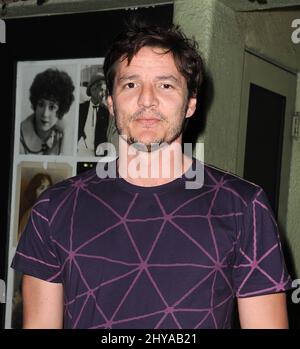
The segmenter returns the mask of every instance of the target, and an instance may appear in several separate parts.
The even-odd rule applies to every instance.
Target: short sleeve
[[[51,282],[60,283],[61,281],[61,267],[56,256],[53,242],[51,239],[49,224],[48,209],[50,200],[49,195],[49,190],[46,190],[39,198],[39,199],[32,208],[27,225],[19,241],[15,255],[12,262],[11,267],[20,272],[27,275],[33,276],[40,279]]]
[[[233,284],[236,297],[247,297],[275,293],[285,291],[291,288],[291,279],[287,271],[284,259],[278,228],[267,198],[263,190],[259,188],[245,210],[236,243],[235,248],[235,260],[233,272]]]

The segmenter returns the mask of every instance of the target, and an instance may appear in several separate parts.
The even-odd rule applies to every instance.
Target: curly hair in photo
[[[58,103],[59,109],[57,113],[58,118],[62,119],[63,115],[69,111],[71,105],[74,100],[74,94],[73,96],[74,86],[71,78],[66,72],[56,69],[52,69],[50,68],[36,75],[30,88],[30,101],[33,109],[35,112],[37,104],[40,99],[44,99],[53,101]]]

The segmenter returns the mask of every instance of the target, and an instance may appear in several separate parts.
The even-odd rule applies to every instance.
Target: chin
[[[50,130],[52,128],[50,127],[44,127],[40,128],[42,130],[40,131],[46,132]]]
[[[141,143],[146,145],[150,145],[152,143],[160,143],[164,141],[164,137],[153,132],[154,133],[146,135],[140,134],[133,135],[129,138],[135,140],[135,142]]]
[[[137,143],[142,144],[148,147],[150,147],[152,143],[153,144],[160,144],[164,142],[164,140],[162,139],[134,139],[132,143],[131,141],[131,145],[133,143]]]

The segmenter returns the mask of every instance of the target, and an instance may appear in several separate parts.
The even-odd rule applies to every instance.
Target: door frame
[[[247,129],[250,83],[251,82],[282,95],[291,97],[286,98],[286,106],[282,149],[281,166],[278,211],[278,220],[281,230],[286,232],[287,222],[287,214],[290,174],[290,169],[292,150],[292,117],[295,111],[296,92],[297,84],[297,72],[284,66],[279,63],[260,54],[249,48],[245,48],[244,53],[244,62],[242,84],[239,125],[238,146],[236,168],[236,173],[243,178]],[[252,67],[251,74],[247,66],[258,59],[266,74],[261,74],[258,67]],[[279,80],[281,83],[277,84]],[[292,79],[294,79],[292,84]]]

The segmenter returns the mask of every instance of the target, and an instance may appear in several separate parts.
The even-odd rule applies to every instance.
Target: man
[[[194,42],[186,38],[178,27],[167,28],[133,25],[117,38],[107,55],[104,66],[108,90],[108,105],[110,113],[115,116],[120,138],[120,151],[118,160],[109,165],[117,165],[117,175],[103,178],[101,171],[92,170],[55,186],[44,193],[33,209],[31,221],[23,234],[12,266],[25,273],[23,287],[25,328],[230,328],[233,303],[237,297],[241,326],[245,328],[288,328],[284,291],[290,287],[290,279],[285,267],[276,225],[263,191],[255,185],[210,166],[204,165],[204,184],[194,189],[188,189],[186,184],[192,180],[191,174],[200,162],[181,153],[181,139],[185,120],[193,115],[196,107],[196,95],[202,80],[202,63]]]
[[[104,75],[97,74],[92,76],[88,85],[86,93],[91,98],[90,100],[80,104],[79,111],[79,119],[78,142],[78,149],[81,155],[97,155],[97,149],[98,145],[107,141],[107,132],[109,121],[109,113],[103,101],[105,94],[105,86]]]

